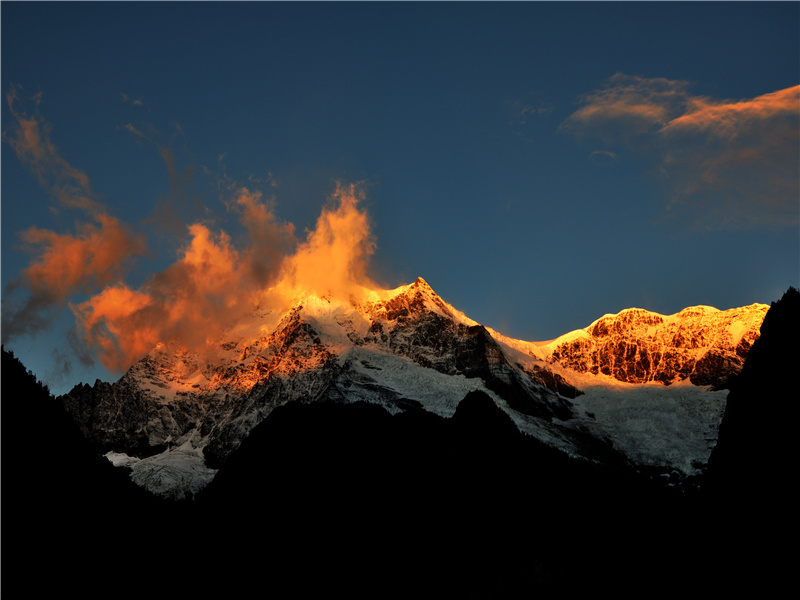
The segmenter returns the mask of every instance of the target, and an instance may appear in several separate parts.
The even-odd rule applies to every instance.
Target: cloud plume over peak
[[[655,160],[657,172],[666,184],[669,195],[664,216],[687,219],[700,229],[728,229],[797,227],[799,220],[797,200],[800,189],[798,166],[800,158],[800,85],[742,100],[719,100],[691,94],[689,82],[618,74],[609,79],[605,87],[584,97],[582,106],[561,125],[561,129],[583,139],[598,139],[608,148],[627,148]]]
[[[73,232],[58,232],[34,226],[17,233],[22,246],[31,252],[30,262],[4,289],[2,320],[4,342],[47,329],[57,310],[69,307],[75,317],[75,330],[70,333],[70,344],[83,364],[92,355],[111,371],[122,372],[159,343],[172,342],[200,351],[256,306],[282,308],[298,296],[310,293],[347,301],[364,287],[376,287],[367,276],[368,262],[374,248],[369,219],[360,205],[364,198],[362,185],[339,183],[311,231],[299,240],[293,224],[279,220],[274,211],[274,200],[255,188],[243,186],[224,175],[222,210],[236,218],[233,235],[219,227],[219,214],[205,206],[182,224],[174,259],[152,257],[145,234],[164,226],[164,219],[147,219],[134,227],[111,215],[106,206],[94,199],[88,175],[63,158],[50,138],[50,127],[39,113],[40,94],[33,98],[34,110],[28,113],[19,108],[19,88],[13,86],[7,97],[13,120],[3,137],[20,160],[55,201],[54,210],[71,210],[76,216]],[[166,165],[170,179],[170,203],[181,203],[177,167],[172,153],[154,137],[128,124],[124,129],[155,145]],[[168,260],[168,266],[158,268],[136,286],[127,281],[132,262],[143,256]],[[178,212],[159,212],[174,221]]]
[[[363,192],[357,184],[344,185],[339,183],[333,195],[333,204],[323,209],[314,229],[286,262],[283,275],[291,287],[301,292],[311,292],[320,295],[330,295],[346,299],[360,287],[377,287],[367,276],[367,265],[374,248],[374,243],[367,214],[358,207],[359,200],[363,200]]]
[[[235,194],[235,204],[248,233],[242,248],[237,248],[225,231],[214,232],[203,223],[188,225],[190,239],[172,265],[150,276],[138,290],[121,283],[109,286],[83,302],[71,305],[77,319],[79,332],[87,345],[95,351],[104,366],[113,371],[122,371],[160,342],[174,342],[200,351],[257,306],[282,308],[297,295],[312,293],[347,299],[362,285],[370,283],[365,273],[372,246],[368,218],[358,205],[360,194],[356,185],[338,184],[330,205],[323,209],[315,227],[301,243],[295,239],[293,225],[279,221],[260,194],[241,187]]]

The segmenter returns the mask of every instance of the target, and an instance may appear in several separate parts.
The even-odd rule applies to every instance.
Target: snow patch
[[[138,459],[134,462],[126,465],[132,468],[131,479],[138,485],[157,495],[177,500],[182,500],[199,492],[208,485],[218,471],[205,466],[202,450],[194,447],[189,441],[180,446],[144,459]]]
[[[390,354],[375,348],[353,347],[346,356],[349,366],[366,379],[383,388],[393,392],[401,397],[416,400],[428,411],[448,418],[453,415],[459,402],[471,391],[484,391],[497,403],[505,404],[497,395],[486,387],[480,378],[468,378],[462,375],[448,375],[435,370],[418,365],[408,358]]]
[[[572,400],[580,416],[570,423],[594,431],[598,437],[610,439],[614,447],[637,464],[676,470],[686,475],[699,475],[708,460],[717,440],[719,426],[724,413],[728,390],[715,391],[687,383],[674,384],[668,387],[658,383],[627,384],[606,378],[598,378],[594,384],[580,387],[585,393]],[[590,376],[583,376],[585,384]]]

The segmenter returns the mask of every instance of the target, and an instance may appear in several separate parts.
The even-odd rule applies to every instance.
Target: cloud
[[[13,119],[8,130],[3,132],[3,138],[12,148],[21,162],[36,176],[43,188],[47,189],[63,207],[80,209],[92,212],[102,212],[102,206],[93,199],[88,176],[82,171],[72,166],[62,158],[50,138],[51,127],[42,119],[38,108],[41,101],[41,94],[34,95],[31,99],[34,105],[33,113],[29,114],[18,108],[20,87],[12,85],[6,99]]]
[[[123,92],[121,96],[123,102],[126,103],[130,102],[133,106],[142,106],[144,105],[143,101],[139,98],[132,98],[127,94]]]
[[[252,192],[246,188],[240,188],[234,201],[241,214],[241,221],[248,231],[249,245],[245,253],[245,262],[248,266],[252,278],[256,284],[262,287],[272,283],[272,279],[285,256],[296,243],[293,224],[280,222],[274,215],[273,206],[263,201],[261,192]]]
[[[62,158],[50,137],[50,127],[37,111],[42,95],[33,96],[35,110],[30,116],[16,107],[19,101],[19,88],[13,85],[6,98],[13,118],[9,131],[3,131],[3,138],[13,149],[20,160],[57,202],[54,210],[70,209],[80,211],[75,233],[61,233],[37,227],[31,227],[18,233],[21,243],[33,256],[29,266],[8,283],[5,291],[2,316],[3,336],[6,341],[18,335],[34,333],[48,326],[52,311],[64,307],[68,298],[77,293],[90,293],[123,276],[133,259],[146,253],[145,237],[108,214],[104,206],[94,199],[88,176]]]
[[[80,225],[78,234],[61,234],[33,226],[21,233],[22,240],[38,249],[40,255],[21,274],[29,288],[36,292],[47,291],[61,298],[78,291],[89,291],[120,277],[124,272],[124,261],[131,256],[143,254],[146,248],[143,237],[135,235],[115,218],[105,215],[98,215],[96,223],[85,223]]]
[[[617,158],[617,154],[615,152],[608,150],[593,150],[590,155],[593,160],[606,162],[607,161],[614,160]]]
[[[363,199],[363,191],[355,184],[344,185],[338,184],[333,196],[333,204],[323,209],[314,230],[310,232],[307,239],[286,262],[282,275],[286,284],[294,289],[347,299],[361,287],[376,287],[366,274],[369,259],[375,248],[367,213],[358,209],[358,202]]]
[[[103,365],[113,371],[123,371],[160,342],[177,341],[186,347],[197,347],[215,339],[225,328],[245,312],[252,309],[254,294],[258,289],[240,252],[234,248],[226,232],[215,233],[201,223],[189,225],[190,241],[180,252],[179,258],[167,268],[150,276],[140,289],[133,289],[123,283],[109,286],[82,303],[70,305],[77,318],[79,332],[88,345],[96,351]]]
[[[508,99],[503,103],[510,128],[512,134],[526,141],[533,135],[533,130],[532,125],[534,121],[546,116],[552,112],[552,106],[540,99],[534,94],[530,94],[528,97]]]
[[[157,338],[157,331],[148,325],[144,318],[146,309],[153,303],[147,294],[135,291],[121,283],[105,289],[88,300],[78,305],[70,305],[79,323],[78,331],[81,338],[91,350],[93,354],[98,354],[101,362],[108,370],[121,371],[152,349]]]
[[[135,286],[126,281],[131,263],[148,252],[146,237],[107,212],[106,207],[94,199],[88,176],[62,158],[50,138],[50,127],[38,113],[40,95],[33,98],[36,110],[29,114],[19,109],[19,88],[13,87],[7,97],[14,121],[4,137],[22,162],[57,201],[56,208],[76,210],[78,217],[73,232],[58,232],[33,226],[18,233],[22,245],[34,255],[26,267],[6,288],[3,303],[3,334],[6,341],[14,336],[34,334],[47,327],[56,310],[69,307],[75,318],[75,328],[66,339],[72,355],[60,350],[53,354],[55,368],[69,369],[73,358],[86,365],[93,357],[112,371],[121,372],[160,343],[173,342],[201,352],[253,308],[284,308],[289,301],[309,293],[349,302],[366,287],[377,287],[366,275],[374,245],[369,220],[361,205],[365,195],[360,184],[339,184],[321,213],[314,228],[299,240],[293,225],[276,218],[273,198],[252,187],[242,186],[224,174],[215,178],[223,206],[239,220],[234,238],[216,225],[220,219],[200,204],[189,202],[184,185],[190,179],[180,174],[173,154],[152,127],[147,133],[131,124],[124,126],[136,138],[154,144],[165,163],[170,182],[169,199],[160,201],[160,215],[179,219],[179,210],[164,211],[166,203],[192,212],[193,218],[182,221],[180,240],[173,262]],[[270,173],[266,180],[251,177],[248,183],[274,190],[277,184]],[[148,218],[139,227],[162,227]]]
[[[76,234],[65,234],[35,227],[22,231],[19,235],[24,244],[30,247],[35,255],[29,265],[14,279],[7,284],[3,310],[3,338],[8,340],[18,335],[34,333],[48,326],[50,311],[64,307],[68,298],[78,293],[89,293],[122,277],[133,257],[140,256],[147,251],[144,237],[136,234],[115,218],[105,215],[98,215],[96,221],[80,224]],[[23,292],[24,300],[17,298],[17,292]]]
[[[800,85],[744,100],[719,100],[691,94],[689,83],[660,78],[653,79],[617,74],[608,81],[606,87],[583,97],[583,106],[562,123],[561,129],[581,139],[599,139],[607,148],[628,148],[654,160],[657,166],[654,171],[666,185],[669,194],[664,217],[687,219],[700,229],[726,229],[795,227],[800,223],[797,198],[800,193]]]
[[[347,301],[365,285],[373,285],[365,273],[373,246],[367,214],[357,206],[362,197],[357,185],[339,184],[328,207],[323,208],[315,227],[301,243],[296,240],[293,226],[278,219],[260,193],[239,187],[229,207],[238,212],[247,234],[243,248],[237,249],[229,235],[223,231],[215,232],[200,222],[189,226],[190,239],[174,263],[164,270],[154,274],[137,290],[120,283],[109,286],[82,303],[71,305],[78,323],[78,331],[88,347],[93,348],[105,367],[113,371],[123,371],[159,343],[173,342],[200,352],[256,306],[284,308],[287,302],[302,294],[313,293]]]
[[[130,123],[122,127],[138,139],[153,145],[157,150],[165,166],[170,186],[168,195],[158,199],[152,212],[147,221],[149,225],[166,232],[170,235],[180,235],[183,231],[188,215],[195,214],[202,208],[198,199],[190,194],[190,182],[193,170],[189,167],[182,171],[170,146],[170,139],[164,140],[165,136],[150,124],[145,126],[146,132]],[[175,131],[171,137],[182,135],[179,125],[174,125]]]
[[[582,97],[583,106],[569,117],[561,126],[563,130],[568,131],[581,138],[598,138],[608,145],[631,144],[640,136],[655,133],[673,118],[686,110],[688,83],[660,78],[648,79],[621,74],[617,74],[610,78],[604,88]]]

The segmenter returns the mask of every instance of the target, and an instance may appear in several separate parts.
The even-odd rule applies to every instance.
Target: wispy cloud
[[[95,199],[88,176],[62,157],[50,137],[51,128],[40,115],[38,108],[41,101],[41,93],[31,99],[34,109],[30,114],[19,108],[19,87],[13,85],[7,99],[13,120],[2,137],[55,201],[51,209],[58,212],[67,209],[77,211],[77,222],[73,233],[61,233],[33,226],[18,233],[20,242],[33,256],[28,267],[7,284],[4,296],[2,322],[4,341],[23,334],[35,333],[48,325],[52,311],[66,306],[67,299],[77,293],[88,293],[123,276],[133,259],[146,253],[145,238],[109,214],[104,205]],[[7,203],[21,199],[4,198]]]
[[[133,98],[126,93],[122,92],[121,95],[122,101],[125,103],[130,103],[135,106],[142,106],[144,105],[143,101],[139,98]]]
[[[532,96],[532,97],[507,99],[504,104],[505,110],[509,125],[512,134],[527,141],[531,135],[530,129],[532,124],[536,119],[540,119],[551,114],[552,110],[552,106],[542,100]]]
[[[690,83],[661,78],[651,79],[618,74],[608,80],[605,87],[584,97],[580,108],[561,125],[561,129],[579,138],[600,140],[605,146],[602,151],[612,152],[611,148],[627,148],[655,160],[654,172],[666,182],[669,193],[664,216],[688,219],[699,229],[733,229],[757,227],[795,227],[799,224],[798,198],[800,191],[800,85],[748,99],[720,100],[691,94]]]
[[[61,157],[50,137],[51,127],[44,120],[39,112],[41,93],[35,94],[30,100],[34,107],[30,114],[19,108],[21,87],[12,86],[6,97],[10,112],[13,118],[8,129],[3,131],[3,140],[10,145],[21,162],[36,176],[43,188],[47,189],[58,202],[59,206],[53,207],[55,211],[61,207],[81,209],[95,213],[104,211],[102,206],[94,200],[88,176],[81,170],[74,167]]]
[[[150,123],[136,128],[131,122],[121,127],[131,133],[136,139],[150,144],[156,148],[163,161],[166,170],[170,185],[168,194],[158,199],[148,220],[148,224],[153,225],[158,229],[175,236],[183,236],[185,232],[185,223],[189,215],[194,214],[202,210],[201,202],[190,193],[190,182],[193,170],[190,166],[180,165],[172,146],[175,139],[184,137],[179,124],[172,124],[174,129],[169,135],[165,135]]]

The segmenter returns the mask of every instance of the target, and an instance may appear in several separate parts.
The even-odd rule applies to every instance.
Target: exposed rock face
[[[485,327],[465,319],[460,319],[421,278],[405,292],[387,302],[378,303],[371,308],[373,341],[378,342],[377,334],[392,353],[411,358],[415,363],[448,375],[462,375],[468,378],[479,378],[485,382],[488,388],[504,398],[512,408],[522,413],[543,418],[569,418],[571,411],[569,404],[559,397],[560,392],[566,397],[572,397],[579,392],[564,382],[558,387],[556,378],[533,374],[533,368],[528,372],[510,363],[500,345]]]
[[[667,385],[688,379],[692,384],[720,389],[726,387],[731,376],[739,372],[750,348],[759,335],[759,329],[768,308],[766,305],[754,305],[722,311],[706,306],[690,307],[672,316],[665,316],[640,309],[627,309],[615,315],[606,315],[585,329],[558,338],[548,346],[548,361],[582,373],[604,374],[623,382],[634,383],[659,382]]]

